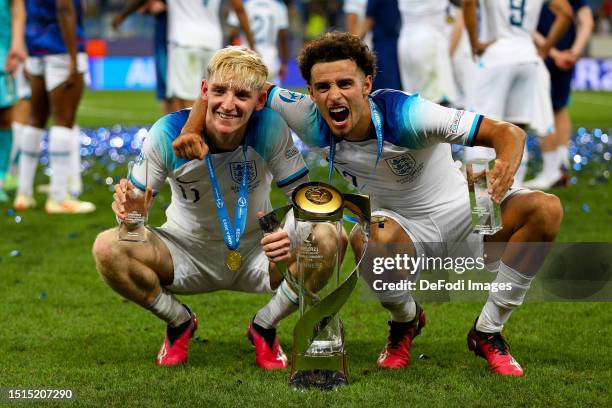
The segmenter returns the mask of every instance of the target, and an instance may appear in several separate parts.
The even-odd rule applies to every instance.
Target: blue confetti
[[[18,250],[13,250],[10,252],[10,256],[13,257],[17,257],[21,255],[20,251]]]
[[[16,223],[20,223],[22,221],[22,217],[20,216],[16,216],[14,219],[14,220]]]
[[[581,208],[583,212],[588,213],[590,212],[590,206],[586,203],[584,203]]]
[[[15,210],[13,209],[8,209],[7,211],[7,215],[10,216],[11,216],[15,214]]]

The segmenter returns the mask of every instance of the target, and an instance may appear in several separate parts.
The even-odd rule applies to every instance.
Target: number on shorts
[[[510,22],[512,26],[522,27],[524,17],[525,13],[525,6],[526,0],[509,0],[510,6]]]

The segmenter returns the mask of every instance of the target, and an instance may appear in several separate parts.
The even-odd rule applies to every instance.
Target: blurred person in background
[[[541,140],[541,145],[543,161],[543,169],[536,177],[525,184],[531,188],[544,189],[549,189],[556,186],[567,186],[569,178],[569,140],[572,134],[572,125],[567,107],[569,103],[571,87],[571,82],[575,65],[587,47],[594,28],[593,13],[586,0],[569,0],[575,16],[568,30],[558,43],[547,53],[545,62],[550,74],[551,82],[550,95],[554,112],[555,133]],[[541,13],[535,38],[537,44],[543,44],[544,38],[551,30],[555,16],[545,4]]]
[[[10,156],[13,143],[13,133],[11,125],[13,105],[18,101],[15,82],[12,72],[15,68],[14,64],[11,61],[9,50],[15,46],[14,42],[19,41],[19,37],[15,36],[13,25],[19,25],[19,19],[23,20],[23,14],[22,9],[17,9],[15,4],[9,0],[0,0],[0,203],[7,202],[9,198],[4,189],[10,162]]]
[[[223,41],[220,13],[221,0],[167,0],[168,26],[168,52],[167,75],[167,89],[166,96],[170,99],[171,111],[175,111],[183,108],[190,107],[199,95],[199,85],[205,74],[207,64],[217,50],[222,49]],[[229,0],[229,4],[234,11],[251,49],[256,49],[255,43],[242,0]]]
[[[268,81],[279,85],[287,74],[289,18],[287,7],[284,2],[277,0],[245,0],[244,5],[245,9],[253,35],[257,51],[262,57],[268,69],[269,74]],[[228,17],[228,23],[231,27],[230,38],[235,38],[241,33],[239,20],[235,12],[231,11]],[[245,44],[248,40],[242,35],[240,44]]]
[[[398,4],[401,15],[401,29],[398,42],[398,57],[400,76],[403,90],[410,93],[418,93],[425,98],[444,105],[450,105],[457,101],[457,93],[453,76],[449,51],[449,38],[445,35],[446,11],[448,0],[398,0]]]
[[[156,78],[156,98],[161,101],[163,113],[170,113],[170,101],[166,94],[167,84],[166,78],[167,72],[167,9],[165,0],[136,0],[129,4],[117,15],[113,18],[112,23],[113,29],[118,30],[120,26],[129,15],[138,10],[142,13],[147,13],[153,16],[155,21],[154,26],[153,44]]]
[[[465,22],[469,35],[472,53],[477,60],[475,80],[470,90],[467,103],[469,109],[480,112],[495,119],[507,121],[525,129],[535,121],[539,61],[561,38],[569,26],[573,13],[567,0],[528,0],[513,2],[500,2],[496,0],[463,0],[462,4]],[[542,7],[545,2],[555,15],[553,25],[544,42],[537,47],[533,40]],[[495,152],[487,148],[466,148],[464,156],[467,162],[475,158],[495,158]],[[521,164],[514,177],[514,186],[521,186],[527,170],[527,151],[525,147]]]
[[[76,113],[84,88],[84,75],[87,69],[87,55],[85,51],[85,42],[81,4],[80,0],[46,0],[42,1],[28,0],[17,0],[16,6],[25,10],[26,16],[25,23],[16,29],[16,36],[25,37],[28,54],[26,62],[26,71],[29,77],[32,95],[29,123],[24,129],[20,148],[18,193],[14,202],[15,210],[26,210],[37,206],[32,194],[34,178],[41,148],[40,143],[50,115],[54,122],[49,131],[49,149],[51,176],[49,196],[45,205],[46,212],[51,214],[64,213],[88,213],[94,211],[95,207],[92,203],[78,200],[72,197],[68,190],[81,190],[80,167],[78,177],[74,172],[80,148],[79,131],[75,126]],[[12,48],[10,54],[15,60],[24,55],[24,49]],[[69,188],[70,178],[75,186]]]
[[[378,70],[379,74],[375,78],[373,84],[373,90],[384,89],[401,89],[401,83],[398,64],[397,53],[398,39],[401,27],[401,21],[398,7],[397,0],[367,0],[366,16],[359,34],[363,40],[367,32],[372,32],[372,47],[377,59]]]

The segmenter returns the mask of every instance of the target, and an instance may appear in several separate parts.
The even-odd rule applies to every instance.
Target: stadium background
[[[612,307],[609,303],[571,302],[528,302],[514,314],[506,332],[515,354],[527,371],[522,379],[493,377],[486,372],[482,362],[466,351],[465,336],[481,303],[426,303],[430,323],[413,347],[413,362],[408,369],[396,372],[378,371],[373,364],[386,336],[385,312],[374,302],[365,302],[357,292],[344,309],[352,386],[334,393],[292,393],[287,386],[287,372],[263,372],[255,367],[252,351],[244,335],[248,321],[267,297],[225,292],[192,297],[191,304],[200,312],[204,325],[192,343],[189,366],[175,370],[159,369],[152,364],[164,327],[152,316],[117,296],[97,277],[90,250],[97,233],[113,225],[110,187],[126,172],[126,161],[132,158],[149,126],[162,114],[153,94],[154,71],[151,53],[152,19],[135,14],[118,33],[110,29],[110,19],[124,4],[120,1],[88,1],[86,25],[89,42],[91,85],[79,108],[85,187],[83,197],[99,206],[94,214],[81,217],[48,217],[41,208],[17,215],[9,206],[0,206],[0,306],[6,321],[0,327],[0,387],[23,388],[68,388],[74,391],[77,403],[87,405],[237,405],[328,405],[382,404],[386,405],[553,406],[609,406],[611,317]],[[609,33],[611,1],[592,2],[597,9],[597,34],[590,47],[589,57],[580,61],[576,70],[571,113],[576,135],[570,148],[574,165],[570,188],[553,191],[562,199],[565,215],[559,242],[612,242],[612,213],[610,177],[612,145],[612,38]],[[291,2],[292,54],[298,50],[305,38],[322,30],[342,27],[341,1],[313,2]],[[158,197],[149,222],[155,226],[164,221],[163,211],[170,201],[169,190]],[[280,324],[279,335],[285,350],[289,350],[295,315]],[[298,89],[304,86],[293,64],[284,86]],[[36,184],[48,182],[40,167]],[[539,154],[533,139],[529,141],[530,151]],[[318,12],[324,19],[324,25],[311,17]],[[539,165],[537,159],[529,165],[532,174]],[[274,201],[278,206],[283,199],[275,192]]]

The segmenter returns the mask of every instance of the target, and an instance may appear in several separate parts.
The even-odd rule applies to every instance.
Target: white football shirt
[[[467,182],[452,159],[450,143],[472,145],[482,119],[480,114],[443,107],[413,95],[391,90],[380,90],[373,93],[370,97],[383,124],[383,151],[379,164],[375,167],[377,155],[377,142],[375,138],[359,142],[340,140],[336,143],[335,169],[364,194],[369,194],[372,201],[372,208],[384,208],[392,210],[406,217],[421,217],[446,208],[456,208],[457,202],[467,202]],[[269,93],[267,105],[279,112],[289,125],[310,148],[324,158],[328,158],[332,137],[329,128],[311,99],[306,95],[275,87]]]
[[[288,11],[286,5],[280,0],[249,0],[244,3],[245,10],[249,19],[249,23],[254,39],[257,51],[262,57],[271,75],[275,75],[278,71],[279,67],[278,38],[278,32],[283,29],[288,29],[289,25]],[[228,25],[236,27],[240,27],[239,21],[233,9],[228,16]],[[249,46],[244,34],[241,39],[243,45]]]
[[[214,50],[219,50],[222,46],[222,33],[220,17],[220,10],[221,0],[167,0],[168,30],[168,38],[169,42],[182,46],[198,47]]]
[[[232,152],[215,153],[211,155],[220,188],[231,222],[234,223],[234,212],[244,168],[248,170],[248,210],[246,228],[240,244],[241,253],[260,244],[261,234],[256,213],[260,211],[268,212],[272,210],[269,198],[273,178],[279,187],[286,186],[305,175],[308,171],[300,153],[294,145],[287,125],[277,113],[266,108],[251,115],[245,138],[247,149],[245,161],[242,145]],[[138,160],[129,181],[143,191],[145,178],[155,194],[162,188],[167,178],[172,192],[171,202],[166,211],[167,219],[165,226],[180,230],[197,240],[209,242],[213,245],[225,245],[217,213],[217,206],[211,186],[208,170],[204,160],[187,161],[176,156],[172,148],[172,142],[179,134],[191,110],[182,110],[163,117],[154,124],[144,142],[140,157],[147,159],[148,171]]]
[[[495,40],[486,50],[481,59],[484,66],[495,66],[518,63],[537,62],[538,58],[537,50],[533,41],[533,35],[537,29],[537,25],[544,0],[480,0],[480,11],[481,21],[479,25],[480,29],[480,39],[484,42]]]

